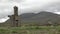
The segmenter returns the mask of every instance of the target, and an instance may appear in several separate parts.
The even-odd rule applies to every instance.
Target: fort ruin
[[[18,20],[19,22],[18,17],[18,7],[16,6],[14,6],[14,15],[9,16],[11,15],[7,16],[10,17],[11,26],[16,27],[18,27]]]

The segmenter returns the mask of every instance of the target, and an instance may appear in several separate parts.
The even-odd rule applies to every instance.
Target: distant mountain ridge
[[[24,22],[27,23],[33,23],[33,22],[37,23],[41,25],[46,24],[48,24],[49,21],[53,23],[51,24],[57,24],[55,23],[60,24],[59,21],[60,23],[60,15],[54,14],[56,13],[46,12],[41,12],[36,14],[32,14],[30,13],[29,15],[29,13],[26,15],[25,14],[22,16],[20,16],[25,18],[22,18],[21,17],[21,22],[24,23]],[[27,15],[29,16],[31,17],[27,17]],[[24,17],[26,16],[27,18]]]
[[[60,16],[60,15],[54,13],[48,12],[41,12],[36,14],[34,13],[26,13],[19,16],[23,19],[24,17],[24,19],[28,18],[29,19],[35,17],[35,18],[38,17],[36,18],[47,17],[55,17],[56,15],[56,17]]]

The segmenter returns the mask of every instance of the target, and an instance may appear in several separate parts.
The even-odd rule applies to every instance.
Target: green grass
[[[0,27],[0,34],[60,34],[60,26],[52,26],[54,27],[48,26],[23,26],[19,27]]]

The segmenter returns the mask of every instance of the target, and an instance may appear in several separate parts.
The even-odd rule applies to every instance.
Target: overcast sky
[[[19,14],[25,13],[32,12],[36,13],[42,10],[47,10],[45,11],[53,12],[59,14],[60,14],[59,12],[60,10],[59,6],[60,8],[60,0],[0,0],[0,22],[3,22],[7,20],[9,18],[6,16],[13,14],[13,6],[15,6],[15,5],[19,7]],[[58,11],[58,12],[57,13],[57,11]]]

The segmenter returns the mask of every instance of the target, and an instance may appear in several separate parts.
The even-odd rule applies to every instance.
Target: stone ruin
[[[16,6],[12,7],[14,8],[14,14],[12,15],[8,15],[8,16],[10,19],[3,23],[0,23],[0,26],[5,27],[3,26],[8,26],[9,28],[9,26],[13,27],[17,27],[20,26],[20,23],[17,22],[21,22],[19,20],[20,17],[18,15],[18,7]]]

